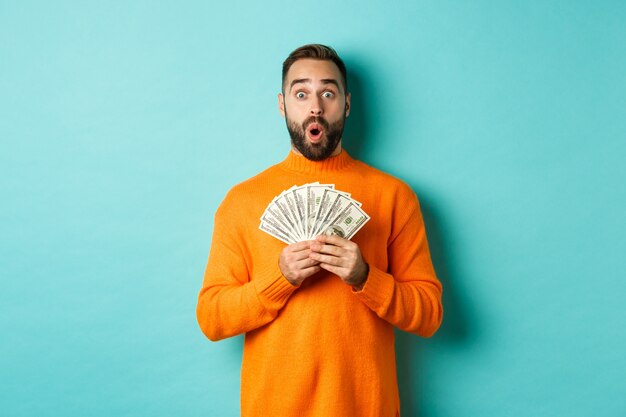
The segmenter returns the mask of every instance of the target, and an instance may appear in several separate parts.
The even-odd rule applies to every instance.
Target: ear
[[[278,96],[278,108],[282,116],[285,117],[285,116],[284,97],[282,93],[279,93]]]
[[[346,95],[345,112],[345,117],[348,117],[350,113],[350,105],[351,93],[347,93]]]

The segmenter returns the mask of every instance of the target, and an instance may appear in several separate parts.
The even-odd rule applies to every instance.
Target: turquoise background
[[[277,107],[281,63],[291,50],[304,43],[317,42],[334,45],[348,65],[353,99],[345,143],[352,154],[407,181],[420,196],[436,270],[445,286],[443,328],[430,340],[398,332],[397,346],[403,415],[432,417],[491,416],[626,416],[625,221],[626,186],[626,1],[324,1],[311,3],[286,1],[254,2],[0,1],[0,275],[0,415],[11,416],[238,416],[241,337],[214,343],[204,338],[195,321],[195,306],[210,245],[213,215],[228,188],[286,157],[290,143]]]

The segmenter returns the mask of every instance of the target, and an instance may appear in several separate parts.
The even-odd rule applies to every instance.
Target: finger
[[[335,235],[319,235],[315,238],[317,242],[326,243],[344,248],[345,248],[349,247],[352,243],[351,241],[340,237]]]
[[[294,262],[300,261],[306,259],[308,259],[311,252],[311,251],[307,249],[296,252],[286,253],[285,253],[283,257],[284,261],[290,264]]]
[[[301,273],[304,278],[306,278],[320,271],[321,269],[322,268],[318,265],[315,265],[301,270]]]
[[[308,249],[310,248],[311,244],[316,242],[312,240],[308,240],[306,241],[297,242],[287,246],[285,249],[291,252],[297,252]]]
[[[344,258],[331,255],[326,255],[314,252],[312,252],[309,257],[313,260],[323,263],[339,266],[345,266],[347,260]]]
[[[320,262],[319,267],[332,273],[340,277],[343,277],[343,275],[346,271],[346,269],[341,267],[325,263],[321,263]]]
[[[346,249],[330,244],[323,244],[316,242],[311,245],[311,249],[313,252],[317,252],[337,256],[341,256],[345,255]]]
[[[307,268],[304,268],[302,271],[303,274],[307,276],[310,276],[317,272],[318,272],[322,269],[319,265],[314,265]]]
[[[300,260],[289,265],[294,270],[301,270],[312,267],[313,266],[317,266],[320,262],[316,260],[307,257],[306,259]]]

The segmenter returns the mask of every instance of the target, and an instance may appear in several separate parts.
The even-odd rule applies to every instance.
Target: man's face
[[[284,94],[278,95],[280,113],[285,117],[288,130],[290,134],[293,148],[302,155],[311,160],[322,160],[337,154],[341,151],[341,138],[345,121],[350,109],[350,95],[344,91],[341,75],[336,65],[331,61],[326,61],[311,59],[301,59],[292,64],[288,72],[283,87]]]

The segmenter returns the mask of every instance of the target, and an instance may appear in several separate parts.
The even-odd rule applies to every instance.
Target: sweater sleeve
[[[216,211],[211,248],[202,286],[199,294],[196,312],[198,322],[204,334],[210,339],[214,341],[244,333],[260,327],[272,321],[297,287],[293,286],[282,274],[278,265],[278,256],[275,261],[255,270],[253,277],[249,270],[250,256],[243,244],[245,236],[237,219],[237,206],[229,204],[228,196]]]
[[[442,287],[435,274],[431,259],[422,216],[416,195],[411,190],[402,201],[402,211],[409,214],[407,219],[399,223],[396,231],[391,236],[387,247],[389,264],[388,272],[371,265],[366,283],[363,288],[355,293],[361,300],[381,318],[401,329],[425,337],[431,337],[441,324],[443,313],[441,299]]]

